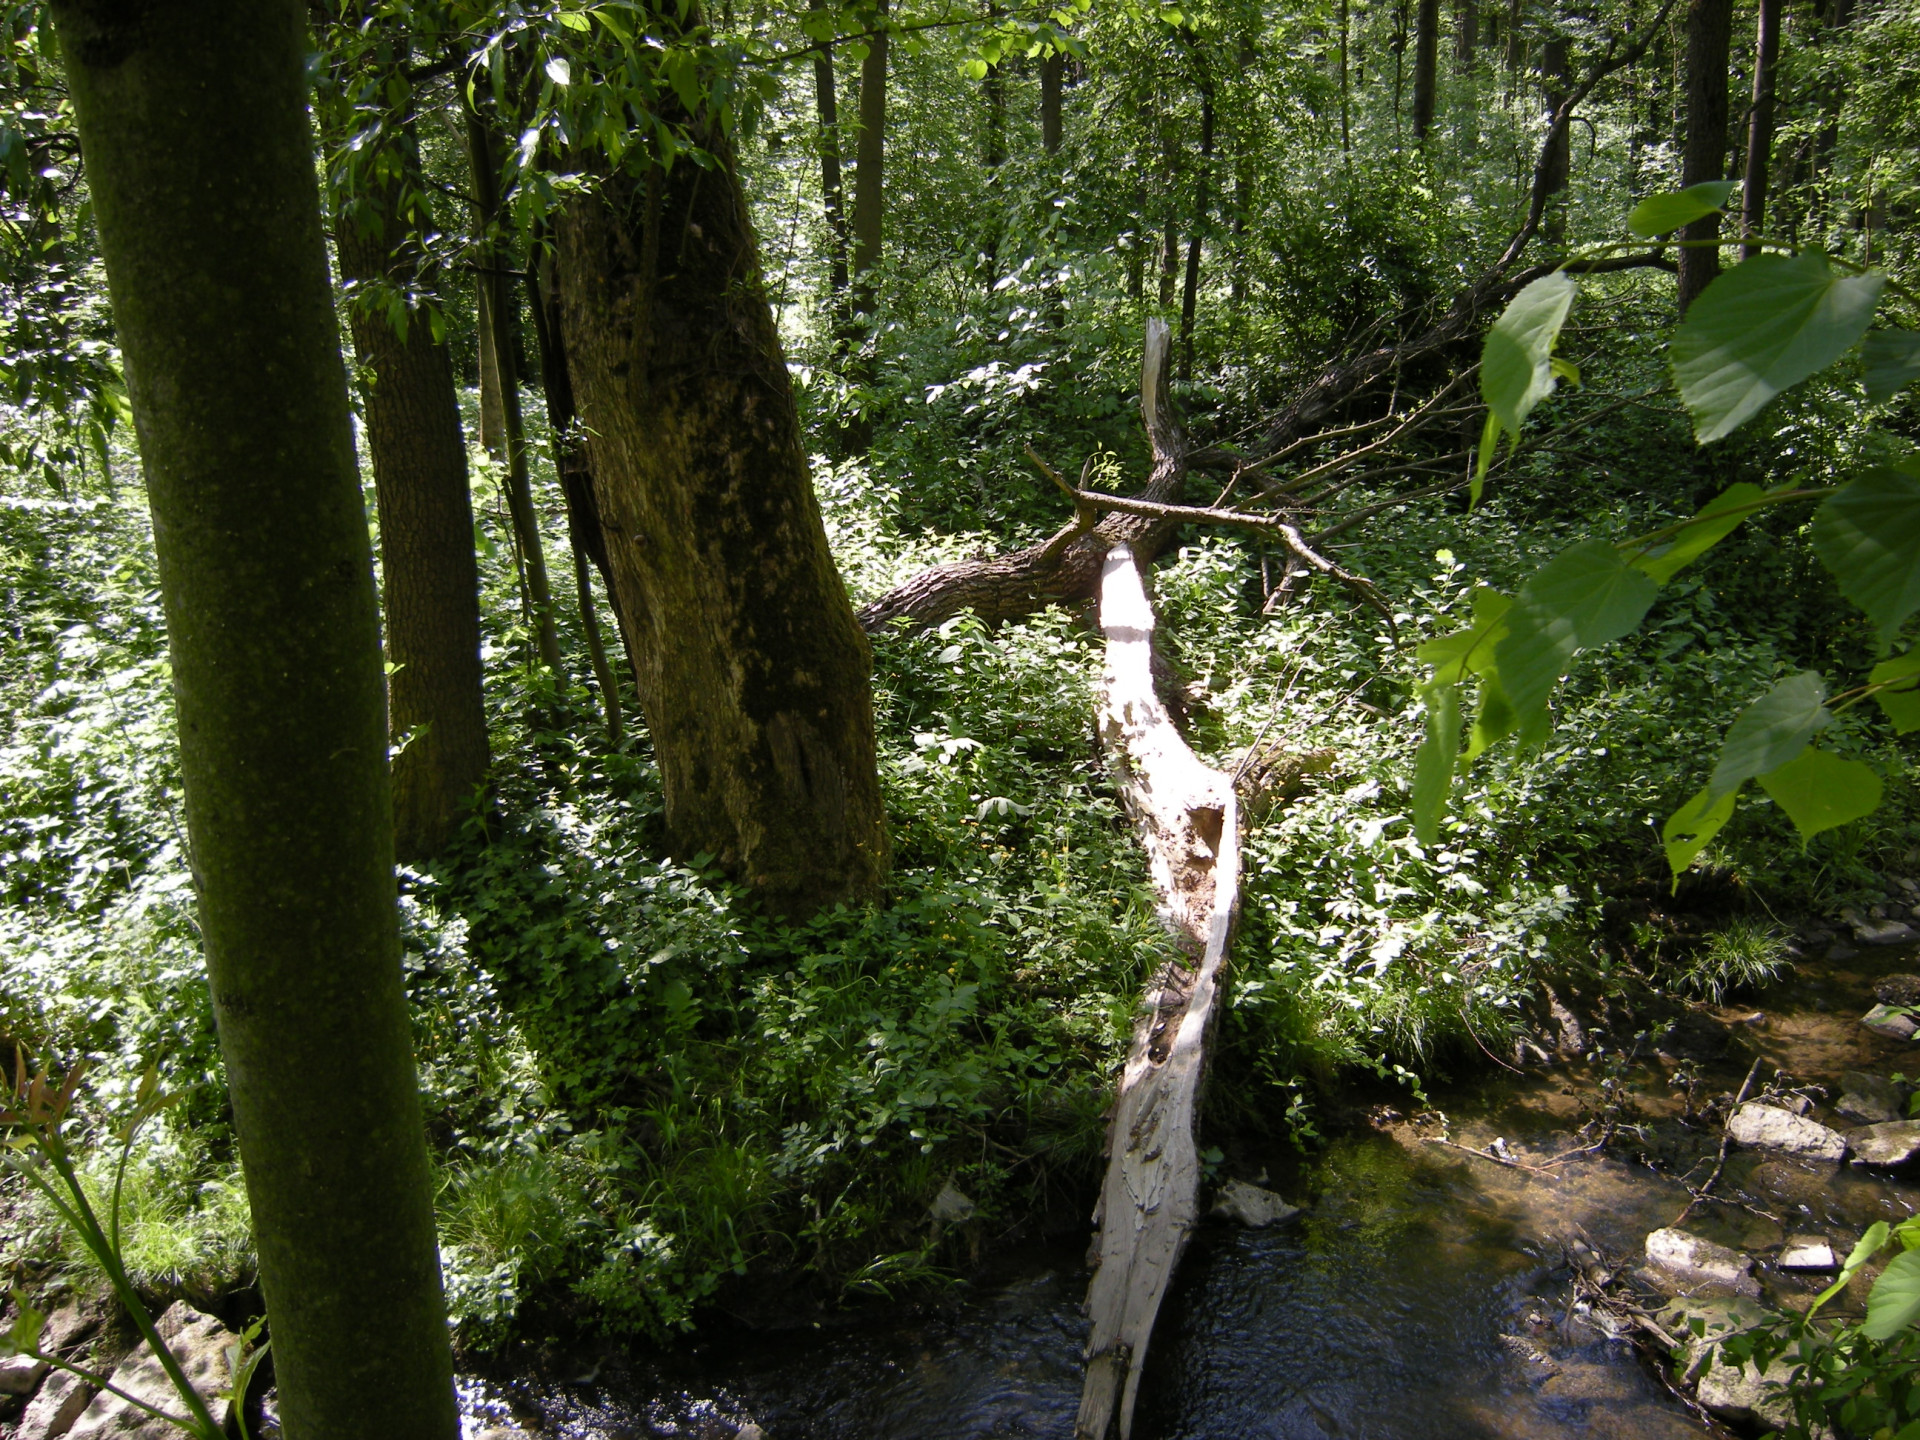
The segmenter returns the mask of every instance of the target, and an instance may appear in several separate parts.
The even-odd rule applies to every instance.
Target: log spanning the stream
[[[1100,618],[1106,641],[1106,666],[1098,724],[1108,761],[1148,856],[1159,912],[1187,956],[1184,963],[1170,962],[1150,981],[1118,1088],[1109,1131],[1109,1165],[1096,1212],[1098,1261],[1086,1304],[1091,1321],[1086,1378],[1075,1431],[1076,1440],[1106,1440],[1117,1414],[1119,1440],[1128,1440],[1152,1326],[1199,1211],[1200,1171],[1195,1126],[1205,1046],[1217,1008],[1218,983],[1238,905],[1239,843],[1237,807],[1230,777],[1203,764],[1187,746],[1155,692],[1151,672],[1155,618],[1131,549],[1123,543],[1108,550],[1101,579]]]

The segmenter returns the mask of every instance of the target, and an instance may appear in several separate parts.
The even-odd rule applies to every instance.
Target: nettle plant
[[[1510,735],[1523,746],[1541,743],[1550,731],[1549,699],[1577,652],[1619,640],[1639,628],[1663,585],[1755,514],[1814,499],[1813,548],[1843,593],[1875,623],[1883,656],[1920,602],[1920,458],[1865,471],[1837,488],[1733,484],[1685,521],[1619,542],[1583,538],[1533,573],[1512,596],[1483,586],[1472,593],[1472,625],[1421,645],[1415,654],[1433,668],[1422,686],[1426,734],[1417,754],[1413,792],[1416,835],[1424,845],[1435,840],[1456,771]],[[1721,275],[1697,298],[1671,339],[1673,380],[1701,445],[1728,436],[1778,395],[1859,348],[1868,399],[1883,402],[1920,377],[1920,332],[1870,326],[1887,294],[1913,307],[1916,296],[1887,275],[1823,252],[1762,239],[1757,253]],[[1732,817],[1739,793],[1755,780],[1807,838],[1870,813],[1882,801],[1882,780],[1868,765],[1818,747],[1813,741],[1842,711],[1871,698],[1901,735],[1920,728],[1920,645],[1883,659],[1861,681],[1835,695],[1812,669],[1783,679],[1734,719],[1706,785],[1665,822],[1661,834],[1675,883]],[[1579,290],[1572,266],[1670,233],[1723,207],[1734,183],[1714,182],[1642,201],[1627,220],[1636,238],[1586,249],[1518,293],[1488,333],[1480,369],[1480,391],[1489,408],[1469,497],[1477,504],[1486,470],[1504,435],[1517,444],[1528,415],[1562,378],[1578,381],[1578,371],[1552,352]],[[1461,690],[1471,677],[1479,701],[1470,726],[1464,721]]]

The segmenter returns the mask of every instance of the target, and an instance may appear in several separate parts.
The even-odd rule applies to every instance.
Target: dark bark
[[[1542,176],[1547,202],[1542,233],[1545,240],[1555,246],[1564,245],[1566,236],[1566,218],[1571,165],[1571,127],[1563,124],[1552,131],[1545,149],[1546,167]],[[1556,114],[1564,103],[1571,80],[1570,43],[1564,36],[1552,36],[1541,46],[1541,71],[1546,109],[1549,116]]]
[[[1476,62],[1480,39],[1480,17],[1479,0],[1455,0],[1455,39],[1454,58],[1456,72],[1463,74],[1471,73]]]
[[[1393,110],[1396,147],[1400,141],[1406,74],[1406,52],[1408,47],[1410,23],[1409,0],[1396,0],[1395,13],[1395,26],[1390,47],[1394,57]]]
[[[559,682],[564,680],[549,579],[537,513],[533,504],[512,322],[518,303],[506,272],[512,267],[512,255],[492,237],[502,217],[499,183],[500,148],[486,119],[471,107],[465,111],[466,134],[481,240],[477,248],[481,269],[477,280],[486,298],[482,313],[498,379],[502,419],[502,443],[508,475],[507,496],[537,658]]]
[[[304,10],[292,0],[181,0],[163,10],[106,0],[62,0],[53,7],[82,144],[149,494],[172,668],[189,839],[204,949],[270,1322],[283,1433],[291,1440],[452,1440],[459,1432],[435,1239],[431,1183],[398,947],[384,693],[372,559],[356,467],[309,128]]]
[[[1524,12],[1522,0],[1508,0],[1506,16],[1506,41],[1504,61],[1508,77],[1508,96],[1510,100],[1517,96],[1520,73],[1525,60],[1525,45]]]
[[[1682,187],[1725,178],[1729,137],[1728,92],[1733,0],[1691,0],[1687,15],[1685,73],[1685,132],[1682,153]],[[1700,243],[1718,239],[1721,217],[1713,213],[1683,228],[1682,240],[1696,243],[1679,251],[1678,302],[1682,314],[1720,272],[1718,249]]]
[[[462,809],[485,779],[490,751],[482,695],[478,585],[469,479],[451,360],[445,346],[434,340],[429,317],[417,308],[406,315],[400,333],[383,305],[352,303],[348,310],[355,351],[373,378],[364,398],[366,439],[374,475],[381,547],[390,733],[400,748],[391,765],[396,854],[412,863],[434,855],[451,839]],[[422,280],[421,258],[402,210],[404,180],[390,175],[374,181],[375,190],[337,208],[335,234],[341,276],[351,284],[390,281],[411,294]],[[410,144],[403,140],[402,175],[418,175]]]
[[[1340,0],[1339,9],[1340,40],[1339,49],[1339,84],[1342,146],[1343,155],[1351,152],[1351,100],[1350,61],[1351,27],[1350,0]]]
[[[1415,142],[1424,141],[1432,130],[1437,102],[1440,0],[1417,0],[1415,23],[1415,54],[1412,115],[1412,134]]]
[[[833,564],[811,484],[784,357],[763,289],[756,243],[728,141],[704,124],[694,130],[720,163],[603,177],[596,192],[571,201],[560,220],[558,248],[568,363],[592,459],[593,486],[611,564],[615,603],[633,636],[641,702],[664,783],[668,834],[677,855],[710,854],[774,913],[799,917],[836,902],[858,903],[877,894],[888,858],[877,776],[867,648]]]
[[[1196,174],[1193,227],[1189,238],[1182,292],[1179,375],[1182,382],[1191,381],[1193,368],[1193,340],[1204,235],[1209,228],[1211,200],[1210,187],[1214,142],[1215,113],[1212,84],[1205,81],[1202,90],[1202,119],[1199,163]]]
[[[887,80],[889,37],[884,29],[871,37],[861,71],[852,222],[852,266],[850,346],[856,348],[849,376],[869,396],[878,373],[871,323],[878,299],[873,272],[883,253]],[[846,452],[860,456],[870,447],[872,428],[870,400],[863,396],[862,409],[843,424],[839,440]],[[884,24],[887,10],[886,0],[877,0],[876,13]]]
[[[1066,57],[1055,51],[1044,57],[1041,64],[1040,114],[1042,150],[1048,157],[1057,154],[1061,146],[1063,135],[1062,96]]]
[[[1763,232],[1770,179],[1775,121],[1777,69],[1780,23],[1780,0],[1758,0],[1751,111],[1749,117],[1743,196],[1743,258],[1749,258],[1760,250],[1754,240]]]
[[[837,86],[832,46],[823,42],[814,52],[813,63],[821,164],[823,206],[828,233],[831,299],[837,328],[844,326],[844,310],[848,285],[848,230],[842,174]]]
[[[492,285],[486,273],[475,273],[476,344],[479,400],[478,407],[478,438],[481,444],[497,462],[506,458],[505,425],[499,369],[497,361],[490,300]]]

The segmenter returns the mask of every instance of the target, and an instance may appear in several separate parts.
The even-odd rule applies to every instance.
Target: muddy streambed
[[[1716,1157],[1725,1102],[1757,1057],[1804,1086],[1827,1088],[1812,1117],[1848,1127],[1831,1109],[1843,1073],[1920,1071],[1920,1051],[1860,1027],[1876,974],[1920,966],[1911,952],[1872,951],[1842,964],[1823,962],[1751,1003],[1695,1012],[1645,1037],[1595,1035],[1633,1057],[1515,1074],[1497,1070],[1417,1101],[1382,1103],[1316,1153],[1302,1158],[1284,1143],[1232,1146],[1220,1174],[1262,1183],[1303,1209],[1292,1221],[1255,1231],[1212,1220],[1196,1235],[1156,1332],[1135,1433],[1144,1440],[1437,1440],[1724,1435],[1667,1389],[1647,1355],[1577,1298],[1567,1245],[1579,1240],[1614,1268],[1641,1266],[1648,1232],[1672,1224]],[[463,1377],[469,1437],[501,1425],[568,1440],[752,1436],[755,1424],[768,1440],[973,1440],[977,1437],[1071,1437],[1080,1388],[1085,1237],[1068,1247],[1009,1252],[951,1296],[867,1319],[783,1332],[711,1332],[672,1354],[615,1352],[560,1358],[542,1372]],[[1767,1151],[1734,1149],[1711,1203],[1695,1206],[1687,1230],[1748,1253],[1769,1302],[1802,1309],[1827,1277],[1782,1273],[1771,1264],[1788,1235],[1822,1235],[1842,1254],[1873,1220],[1904,1218],[1920,1206],[1920,1184]],[[1610,1115],[1617,1128],[1606,1152],[1560,1161],[1550,1177],[1434,1142],[1499,1152],[1530,1166],[1582,1145]]]

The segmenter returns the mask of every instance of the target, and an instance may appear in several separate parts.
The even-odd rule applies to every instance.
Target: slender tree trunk
[[[1821,225],[1830,224],[1834,210],[1832,163],[1840,138],[1840,124],[1846,97],[1845,80],[1839,73],[1832,73],[1821,83],[1820,106],[1824,121],[1815,135],[1810,157],[1810,173],[1815,192],[1814,215]],[[1815,40],[1824,47],[1839,40],[1838,32],[1850,24],[1854,0],[1820,0],[1816,8],[1819,17]]]
[[[814,50],[813,63],[821,164],[823,205],[828,233],[831,302],[837,329],[843,329],[848,282],[848,234],[842,173],[837,86],[832,46],[824,41]],[[815,10],[823,9],[823,4],[815,3]]]
[[[545,555],[532,494],[511,320],[515,307],[514,290],[506,273],[513,257],[490,237],[501,216],[498,152],[489,123],[470,106],[466,110],[466,134],[481,233],[488,237],[478,248],[481,287],[485,291],[487,328],[498,376],[503,420],[502,432],[508,476],[508,503],[524,578],[537,657],[558,681],[564,681]]]
[[[1507,0],[1505,66],[1508,77],[1508,98],[1510,102],[1517,98],[1521,71],[1525,60],[1525,36],[1523,0]]]
[[[1406,72],[1405,61],[1409,38],[1409,0],[1396,0],[1395,27],[1391,43],[1394,62],[1393,108],[1396,149],[1400,143]]]
[[[1191,381],[1193,366],[1193,338],[1204,234],[1209,229],[1211,200],[1210,191],[1215,122],[1213,88],[1210,80],[1202,87],[1202,122],[1199,165],[1196,174],[1194,222],[1188,245],[1181,305],[1180,358],[1180,380]]]
[[[1339,83],[1342,147],[1343,156],[1351,152],[1351,104],[1350,57],[1351,27],[1350,0],[1340,0],[1339,7],[1340,40],[1339,47]]]
[[[999,64],[991,65],[982,81],[986,118],[982,161],[987,174],[986,197],[987,211],[981,248],[985,287],[990,294],[998,279],[998,263],[1002,223],[1000,208],[1002,201],[993,179],[1007,158],[1006,135],[1007,108],[1004,68]],[[989,18],[995,12],[989,7]]]
[[[60,0],[53,8],[84,154],[153,515],[177,713],[190,847],[202,936],[270,1321],[283,1433],[291,1440],[451,1440],[459,1434],[425,1142],[398,951],[384,689],[370,547],[356,467],[309,129],[304,10],[292,0],[179,0],[161,15],[116,0]]]
[[[592,457],[593,482],[611,561],[616,604],[634,634],[641,702],[664,782],[668,833],[677,854],[710,854],[777,914],[799,916],[837,902],[857,903],[875,895],[886,867],[886,839],[877,776],[867,648],[832,560],[814,496],[777,329],[765,300],[755,238],[727,139],[698,123],[693,131],[719,163],[710,170],[682,163],[638,181],[622,170],[567,206],[559,227],[559,251],[568,360]]]
[[[1725,178],[1729,137],[1729,76],[1733,0],[1691,0],[1688,11],[1685,74],[1686,119],[1682,161],[1682,187]],[[1720,272],[1718,249],[1681,247],[1678,254],[1678,303],[1682,314]],[[1701,243],[1719,238],[1721,217],[1714,213],[1683,228],[1682,240]]]
[[[1059,153],[1063,136],[1062,92],[1065,69],[1065,55],[1055,52],[1044,57],[1041,66],[1040,112],[1042,149],[1044,154],[1051,156]]]
[[[1454,57],[1456,73],[1471,74],[1476,62],[1479,45],[1480,13],[1478,0],[1455,0],[1455,46]]]
[[[383,307],[354,303],[347,307],[356,353],[373,378],[364,400],[366,435],[375,481],[382,560],[390,733],[398,749],[391,764],[396,854],[414,863],[436,854],[451,838],[462,808],[485,779],[490,753],[482,693],[478,586],[469,480],[450,356],[421,310],[410,311],[398,332]],[[422,279],[420,257],[402,210],[402,177],[419,175],[408,135],[398,175],[379,177],[375,191],[337,209],[335,235],[342,278],[354,285],[390,280],[410,292]]]
[[[478,437],[483,448],[498,462],[506,459],[505,424],[499,369],[496,352],[490,300],[490,279],[484,272],[475,275],[476,345],[479,399],[478,410]]]
[[[1440,19],[1440,0],[1417,0],[1415,32],[1415,56],[1412,125],[1413,138],[1417,142],[1424,141],[1431,131],[1436,110]]]
[[[842,440],[849,453],[864,454],[870,445],[872,429],[870,393],[877,376],[877,358],[873,352],[872,321],[877,301],[873,272],[882,255],[884,209],[884,175],[889,37],[884,29],[873,36],[861,70],[852,227],[852,307],[854,318],[852,341],[860,347],[851,369],[852,377],[864,392],[861,411],[843,426]],[[875,13],[885,23],[887,0],[878,0]]]
[[[1758,0],[1753,84],[1743,191],[1743,258],[1750,258],[1760,250],[1755,240],[1764,228],[1772,161],[1776,100],[1776,81],[1780,20],[1780,0]]]
[[[1163,159],[1163,222],[1159,253],[1158,303],[1164,309],[1173,305],[1177,296],[1180,267],[1180,252],[1177,210],[1181,164],[1176,123],[1171,115],[1161,115],[1160,134]]]
[[[1550,197],[1543,227],[1543,237],[1550,246],[1565,245],[1571,164],[1571,126],[1566,126],[1557,133],[1549,159],[1545,190]],[[1566,100],[1572,72],[1569,41],[1564,36],[1551,36],[1541,46],[1541,71],[1546,111],[1550,118]]]
[[[553,446],[555,467],[566,502],[577,597],[591,664],[600,693],[610,743],[617,747],[623,739],[623,710],[616,676],[608,656],[592,588],[591,568],[598,568],[611,596],[612,577],[592,488],[591,465],[578,419],[566,358],[563,315],[552,264],[542,258],[545,236],[538,236],[530,253],[528,283],[529,302],[539,346],[543,388]]]

